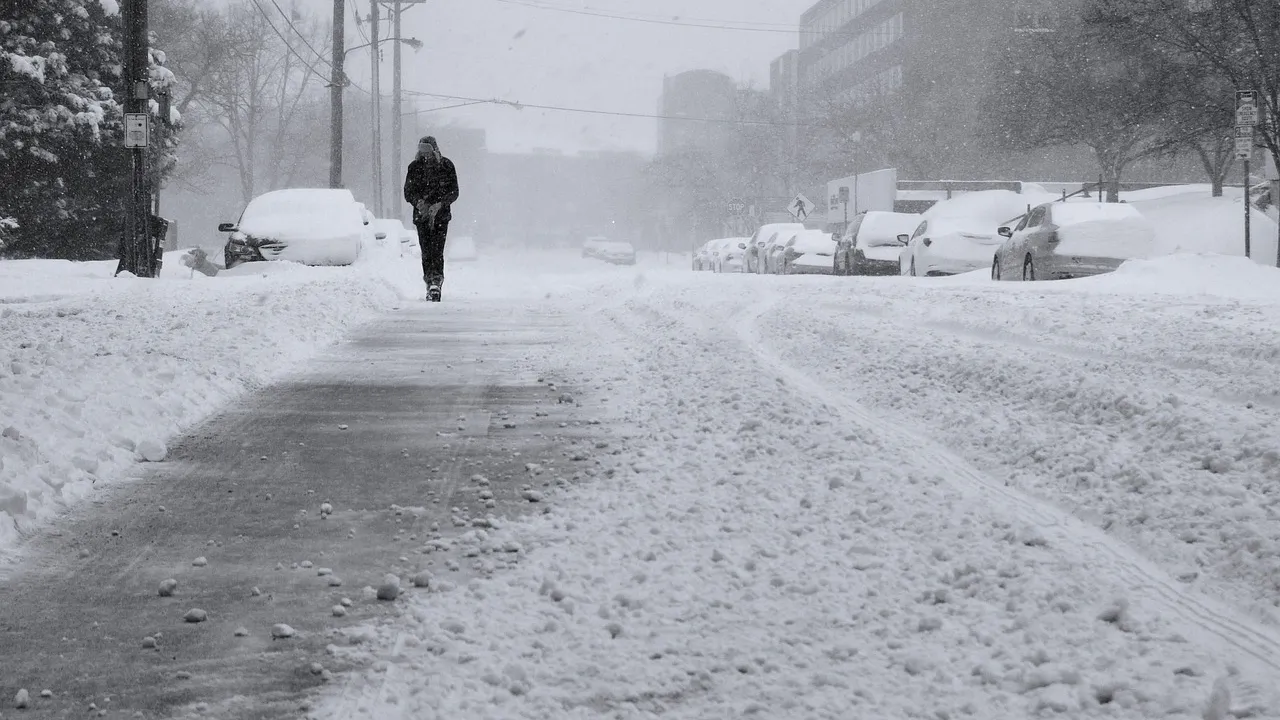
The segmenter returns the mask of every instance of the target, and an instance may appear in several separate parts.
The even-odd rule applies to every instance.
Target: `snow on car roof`
[[[1050,219],[1052,223],[1060,227],[1084,222],[1128,220],[1142,217],[1141,213],[1131,205],[1120,203],[1078,202],[1074,203],[1054,203],[1049,205]]]
[[[1034,206],[1056,199],[1051,195],[1047,196],[1033,193],[1020,194],[1007,190],[989,190],[959,194],[950,199],[937,203],[923,214],[924,219],[953,218],[973,219],[980,228],[989,225],[993,233],[1001,224],[1026,214],[1029,206]]]
[[[249,234],[326,238],[352,233],[359,234],[364,224],[360,207],[348,189],[284,189],[265,193],[254,198],[247,205],[238,224],[239,230]]]
[[[901,213],[881,211],[868,211],[860,224],[857,233],[857,243],[863,247],[872,247],[892,245],[897,245],[897,234],[912,234],[921,222],[921,215],[912,213]]]
[[[798,252],[803,253],[817,252],[827,250],[834,246],[835,242],[832,238],[831,234],[818,230],[807,230],[796,234],[792,247]]]

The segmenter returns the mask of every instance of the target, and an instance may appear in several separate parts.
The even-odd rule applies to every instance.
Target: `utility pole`
[[[381,139],[380,66],[380,8],[378,0],[370,0],[371,14],[370,18],[371,34],[370,58],[371,68],[372,97],[371,120],[373,134],[371,147],[373,183],[373,202],[376,216],[383,217],[383,171]]]
[[[126,93],[125,104],[125,147],[131,149],[131,185],[129,194],[125,200],[125,228],[117,272],[126,271],[138,277],[155,277],[155,252],[150,241],[149,218],[151,208],[146,149],[150,141],[149,114],[149,49],[147,0],[126,0],[123,7]]]
[[[330,84],[331,117],[330,158],[330,188],[343,188],[343,157],[342,153],[343,135],[343,105],[342,92],[345,81],[344,67],[345,49],[344,27],[345,17],[345,7],[344,0],[333,0],[331,79]]]
[[[395,0],[392,7],[393,19],[393,78],[391,158],[392,166],[392,191],[387,208],[394,207],[398,209],[395,213],[388,212],[386,217],[403,218],[401,167],[402,159],[402,96],[401,73],[401,15],[404,8],[399,0]]]

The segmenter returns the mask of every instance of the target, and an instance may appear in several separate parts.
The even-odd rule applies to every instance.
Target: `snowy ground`
[[[1280,574],[1280,525],[1277,521],[1280,272],[1233,258],[1188,256],[1137,264],[1111,276],[1078,282],[996,285],[976,275],[951,279],[758,277],[646,271],[546,305],[580,319],[581,343],[544,350],[541,362],[584,399],[621,416],[620,438],[596,448],[594,481],[556,497],[556,510],[472,539],[474,555],[515,540],[530,552],[520,566],[454,590],[413,598],[401,623],[374,629],[381,642],[333,649],[375,663],[333,690],[316,714],[328,718],[822,717],[1019,718],[1046,716],[1223,718],[1228,712],[1278,717],[1272,681],[1280,667],[1280,632],[1269,622]]]
[[[464,536],[460,551],[481,557],[515,541],[528,552],[521,563],[459,588],[407,596],[401,621],[359,632],[361,642],[335,642],[333,652],[375,661],[370,672],[338,679],[314,713],[324,718],[755,717],[1018,718],[1058,714],[1123,718],[1280,717],[1273,679],[1280,670],[1280,519],[1280,271],[1226,256],[1183,256],[1130,264],[1110,276],[1056,283],[992,283],[980,274],[945,279],[734,276],[690,273],[682,260],[620,268],[562,255],[510,257],[451,268],[446,296],[501,298],[574,319],[581,332],[574,344],[530,347],[530,360],[605,418],[612,433],[581,448],[595,464],[591,479],[553,497],[553,512]],[[420,292],[414,259],[371,258],[352,269],[256,268],[237,277],[193,278],[174,261],[161,281],[110,279],[110,265],[0,262],[0,512],[0,549],[100,483],[121,479],[132,463],[238,395],[280,375],[372,313],[400,305]]]
[[[423,294],[419,259],[369,252],[355,268],[308,268],[282,263],[246,265],[210,278],[181,266],[178,253],[168,254],[161,280],[112,278],[115,262],[0,261],[0,566],[14,559],[8,556],[21,534],[54,517],[62,506],[92,493],[94,487],[124,477],[135,461],[163,458],[165,442],[236,397],[288,372],[357,323]],[[477,296],[539,298],[550,293],[573,292],[573,284],[544,279],[562,272],[557,258],[539,265],[536,259],[524,266],[451,264],[448,283],[451,302]]]

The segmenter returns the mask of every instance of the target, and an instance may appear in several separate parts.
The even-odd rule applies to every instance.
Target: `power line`
[[[615,19],[686,26],[755,31],[768,31],[792,33],[800,31],[800,27],[793,24],[699,18],[665,19],[653,14],[629,14],[625,15],[607,12],[588,7],[571,8],[530,0],[494,0],[510,4],[527,6],[532,8]]]
[[[407,94],[451,100],[465,101],[469,104],[479,104],[483,103],[510,106],[518,109],[527,108],[610,116],[651,119],[675,120],[724,124],[785,127],[812,127],[807,123],[781,122],[756,120],[697,117],[687,117],[581,108],[536,104],[492,98],[488,99],[405,90]]]
[[[539,4],[522,0],[492,0],[501,3],[557,12],[654,24],[737,31],[793,34],[801,31],[798,26],[792,26],[788,29],[765,27],[755,27],[735,26],[726,23],[733,21],[717,22],[712,21],[700,22],[656,19],[633,16],[620,15],[585,9],[578,9]]]
[[[276,0],[269,0],[280,14],[290,28],[302,41],[304,45],[314,53],[319,60],[327,66],[331,66],[330,60],[324,56],[313,47],[308,40],[298,29]]]
[[[323,82],[328,83],[330,79],[321,73],[299,53],[295,50],[285,37],[277,28],[263,8],[260,4],[258,0],[251,0],[254,6],[266,21],[273,31],[285,45],[289,52],[297,57],[309,71],[319,77]]]

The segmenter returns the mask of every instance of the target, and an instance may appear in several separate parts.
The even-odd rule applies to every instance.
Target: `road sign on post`
[[[734,198],[728,202],[727,207],[730,215],[737,216],[744,214],[747,207],[745,200],[738,198]]]
[[[1250,163],[1253,156],[1255,127],[1258,121],[1257,94],[1254,90],[1237,90],[1236,126],[1235,131],[1235,156],[1243,160],[1244,218],[1244,247],[1246,257],[1251,257],[1251,221],[1250,182],[1251,178]]]
[[[144,113],[125,113],[125,148],[146,148],[149,144],[148,114]]]
[[[787,210],[796,220],[802,222],[806,220],[814,208],[814,204],[802,194],[798,194],[791,202],[788,206]]]

